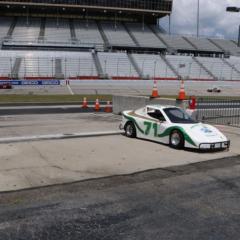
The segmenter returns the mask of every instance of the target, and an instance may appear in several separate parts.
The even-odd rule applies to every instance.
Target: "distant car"
[[[230,141],[216,128],[210,125],[194,121],[183,109],[172,106],[149,105],[135,111],[131,110],[122,112],[122,121],[120,125],[120,129],[124,129],[126,136],[132,138],[138,138],[150,140],[170,145],[172,147],[177,149],[190,148],[206,150],[215,149],[227,149],[230,145]]]
[[[214,88],[210,88],[206,91],[209,92],[216,93],[220,93],[221,91],[222,90],[218,87],[212,87]]]
[[[0,83],[0,89],[12,89],[12,85],[9,83]]]

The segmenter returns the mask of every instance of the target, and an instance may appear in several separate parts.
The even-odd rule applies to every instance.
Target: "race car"
[[[230,141],[218,129],[213,126],[195,121],[183,109],[173,106],[149,105],[135,111],[131,110],[122,112],[122,121],[119,127],[124,130],[127,137],[133,138],[137,137],[138,138],[150,140],[170,145],[172,147],[178,149],[187,148],[191,148],[203,150],[218,149],[228,149],[230,146]]]
[[[12,85],[9,83],[0,83],[0,89],[12,89]]]
[[[216,93],[220,93],[221,91],[222,90],[218,87],[214,87],[207,89],[207,92]]]

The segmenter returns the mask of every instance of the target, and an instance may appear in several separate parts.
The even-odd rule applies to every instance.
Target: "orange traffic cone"
[[[154,98],[160,97],[159,96],[157,87],[157,83],[155,79],[154,81],[154,85],[153,86],[152,93],[151,97]]]
[[[96,99],[95,106],[95,111],[99,111],[100,109],[99,99]]]
[[[110,101],[107,101],[107,104],[104,110],[106,113],[111,113],[112,111],[112,107]]]
[[[82,108],[88,108],[87,98],[85,96],[83,100]]]
[[[186,98],[186,96],[184,86],[184,80],[182,80],[181,83],[181,85],[179,93],[178,100],[185,100]]]

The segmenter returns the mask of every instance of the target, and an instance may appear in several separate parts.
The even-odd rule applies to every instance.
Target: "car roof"
[[[178,108],[178,107],[171,105],[164,105],[156,104],[154,105],[147,105],[146,107],[157,109],[162,110],[160,109],[173,108]]]

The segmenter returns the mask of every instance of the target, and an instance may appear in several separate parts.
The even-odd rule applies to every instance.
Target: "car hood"
[[[227,139],[218,129],[213,126],[206,124],[200,123],[196,123],[198,124],[181,124],[181,126],[185,131],[192,139],[195,143],[211,143],[218,142],[227,141]]]

